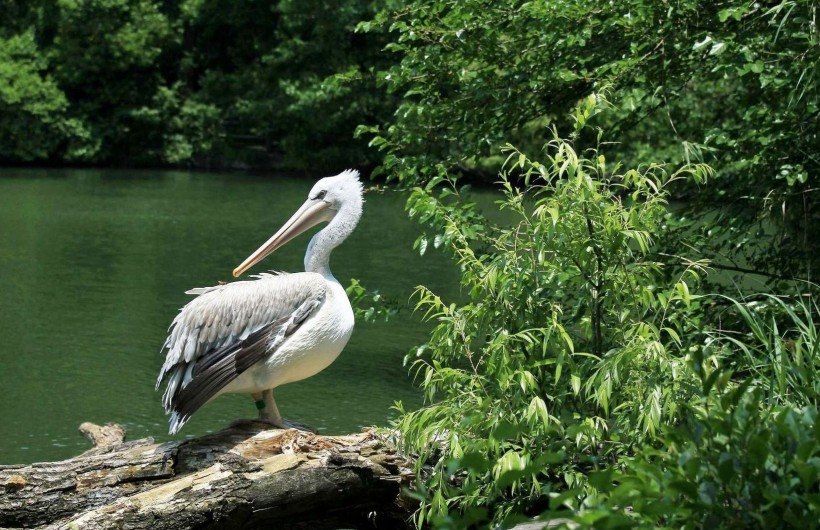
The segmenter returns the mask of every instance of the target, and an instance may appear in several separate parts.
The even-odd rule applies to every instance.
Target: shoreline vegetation
[[[189,164],[202,159],[252,161],[274,152],[277,165],[315,175],[349,167],[372,168],[371,178],[409,192],[405,211],[418,225],[417,251],[444,253],[460,266],[462,298],[451,301],[420,285],[411,299],[418,314],[434,326],[426,342],[409,352],[405,361],[425,396],[424,407],[408,411],[398,404],[399,449],[418,456],[412,495],[420,502],[412,520],[421,529],[507,528],[540,517],[573,528],[804,528],[820,520],[820,427],[817,422],[820,358],[816,280],[820,271],[818,185],[820,169],[820,4],[815,0],[628,1],[611,3],[413,0],[354,1],[332,8],[319,1],[0,0],[6,16],[0,26],[0,163]],[[395,309],[357,282],[354,299],[363,318],[382,318]],[[479,183],[497,188],[504,224],[470,200],[470,186]],[[767,277],[765,290],[746,280],[752,273]]]

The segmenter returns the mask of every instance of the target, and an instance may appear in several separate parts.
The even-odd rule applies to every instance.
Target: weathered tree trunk
[[[80,428],[98,447],[67,461],[22,465],[0,466],[0,528],[152,529],[259,528],[406,528],[411,508],[401,489],[412,477],[409,461],[397,455],[391,445],[371,431],[345,436],[324,436],[293,430],[277,430],[256,422],[244,422],[215,434],[191,440],[156,444],[151,438],[123,443],[124,431],[118,426],[85,424]]]

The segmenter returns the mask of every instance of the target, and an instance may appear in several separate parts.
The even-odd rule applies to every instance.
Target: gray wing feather
[[[313,273],[261,274],[253,281],[243,281],[211,287],[192,289],[186,293],[198,296],[181,309],[169,328],[169,334],[163,346],[167,354],[156,384],[157,389],[166,377],[168,382],[163,397],[165,412],[171,414],[171,431],[176,432],[194,412],[240,374],[276,350],[316,309],[324,300],[326,293],[326,283],[320,275]]]

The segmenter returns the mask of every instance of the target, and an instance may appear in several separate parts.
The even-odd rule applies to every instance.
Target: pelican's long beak
[[[300,234],[319,223],[329,220],[329,203],[316,199],[308,199],[280,229],[268,240],[233,270],[233,276],[238,277],[254,265],[279,248]]]

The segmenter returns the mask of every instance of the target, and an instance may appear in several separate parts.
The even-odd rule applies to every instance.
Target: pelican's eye
[[[325,190],[321,190],[314,198],[314,200],[322,200],[325,198],[327,191]]]

